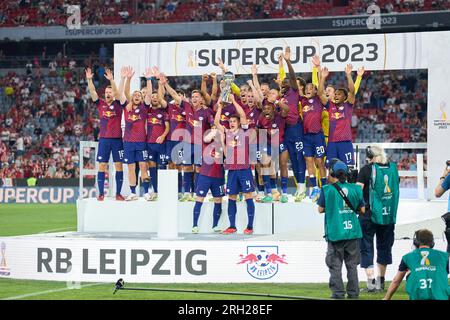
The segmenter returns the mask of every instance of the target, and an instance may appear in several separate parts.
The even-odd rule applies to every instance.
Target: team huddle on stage
[[[131,67],[123,66],[120,71],[120,82],[117,86],[109,69],[104,75],[111,83],[105,90],[103,99],[99,98],[92,79],[93,75],[91,69],[86,69],[86,76],[91,97],[97,106],[100,120],[100,130],[97,160],[99,164],[98,177],[99,201],[104,200],[105,174],[111,153],[115,164],[116,200],[138,200],[137,183],[139,169],[145,200],[156,201],[158,192],[157,170],[167,165],[171,169],[179,169],[179,182],[178,189],[180,201],[195,201],[192,233],[199,233],[197,224],[204,198],[211,192],[214,203],[213,231],[228,234],[235,233],[236,202],[245,199],[248,216],[248,224],[244,234],[253,234],[254,201],[269,203],[276,201],[288,203],[288,161],[290,161],[297,188],[293,200],[299,202],[308,197],[305,181],[307,168],[311,188],[309,198],[316,202],[320,194],[320,187],[327,183],[327,164],[325,160],[338,159],[350,167],[354,165],[351,124],[355,95],[364,71],[361,67],[355,83],[352,78],[352,66],[348,65],[344,68],[348,84],[347,88],[335,88],[331,85],[324,85],[329,73],[328,68],[321,68],[319,56],[313,56],[312,82],[308,83],[296,75],[290,60],[291,52],[288,46],[279,57],[279,73],[274,87],[267,83],[259,83],[256,64],[252,68],[252,79],[239,87],[231,82],[231,94],[224,94],[228,84],[222,79],[219,83],[217,74],[203,75],[201,89],[191,91],[190,98],[185,92],[171,88],[167,77],[155,67],[145,69],[146,87],[130,93],[130,83],[135,71]],[[222,209],[222,197],[228,195],[228,214],[231,225],[225,230],[219,230],[218,223]],[[128,181],[132,193],[125,198],[121,194],[123,179],[123,164],[128,165]],[[228,72],[220,58],[217,62],[224,76]],[[206,81],[212,78],[212,92],[208,93]],[[277,186],[278,176],[281,182],[280,192]],[[255,180],[259,191],[255,198]],[[122,119],[126,126],[122,135]],[[288,71],[286,75],[284,64]]]

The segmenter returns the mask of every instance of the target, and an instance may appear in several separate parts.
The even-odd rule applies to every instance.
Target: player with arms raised
[[[146,95],[151,95],[150,107],[148,111],[147,124],[147,134],[148,160],[148,166],[150,173],[151,181],[153,188],[153,193],[149,194],[149,193],[144,194],[144,198],[148,201],[157,201],[158,188],[157,169],[158,164],[162,164],[165,159],[166,153],[165,139],[169,132],[169,122],[166,110],[164,109],[167,105],[163,99],[160,99],[160,94],[153,92],[147,92],[152,89],[151,79],[157,70],[152,70],[148,67],[144,75],[149,83],[147,86]],[[160,91],[161,84],[158,90]]]
[[[203,152],[202,163],[196,184],[196,200],[193,212],[193,224],[192,233],[199,233],[198,222],[202,205],[209,190],[211,191],[214,203],[213,216],[213,225],[212,227],[214,232],[220,232],[222,231],[218,226],[219,219],[222,211],[222,199],[225,194],[224,191],[224,178],[223,155],[223,144],[222,137],[214,127],[204,137],[205,146]]]
[[[147,162],[148,158],[147,141],[146,125],[148,114],[148,110],[151,103],[151,81],[147,80],[147,88],[146,95],[144,100],[141,92],[137,90],[130,96],[129,90],[131,78],[134,74],[133,68],[128,68],[127,77],[125,83],[125,92],[121,99],[121,104],[125,106],[124,112],[125,122],[125,131],[123,139],[124,143],[124,161],[128,166],[128,176],[131,193],[126,199],[128,201],[138,200],[136,192],[137,179],[136,174],[136,163],[138,161],[143,183],[144,190],[147,195],[150,182],[147,170]]]
[[[230,100],[234,103],[237,112],[239,116],[234,115],[230,117],[229,122],[230,127],[228,130],[220,124],[220,119],[223,105],[221,100],[218,101],[218,109],[215,118],[215,123],[216,127],[225,137],[225,167],[228,171],[227,181],[228,207],[228,214],[230,221],[230,226],[222,234],[229,234],[236,233],[237,230],[235,221],[237,210],[236,202],[239,192],[243,193],[247,204],[248,224],[243,234],[253,234],[253,223],[255,208],[253,198],[254,186],[254,182],[250,164],[249,153],[249,138],[245,131],[248,127],[246,115],[244,111],[239,104],[235,103],[234,95],[230,95]]]
[[[123,88],[126,70],[122,67],[121,76],[120,89],[118,90],[114,81],[111,70],[107,69],[104,76],[109,80],[111,85],[106,87],[104,99],[99,98],[94,85],[92,70],[88,67],[85,71],[88,87],[92,101],[96,104],[100,119],[100,129],[97,159],[99,166],[97,178],[99,193],[97,198],[100,202],[104,200],[104,188],[105,176],[111,152],[116,170],[115,176],[116,186],[116,200],[123,202],[124,198],[121,194],[121,190],[123,181],[123,169],[122,165],[123,155],[123,148],[121,122],[122,118],[122,108],[119,101]]]
[[[348,64],[345,69],[348,85],[348,89],[342,88],[335,90],[334,98],[332,101],[328,101],[325,107],[328,111],[329,117],[329,138],[326,157],[327,157],[327,164],[330,159],[336,158],[342,161],[348,166],[354,166],[353,148],[352,141],[351,120],[355,98],[355,92],[354,83],[351,75],[352,71],[352,65]],[[323,89],[325,80],[328,76],[329,72],[327,68],[322,68],[319,82],[320,92],[318,93],[320,97],[324,98],[324,94]]]
[[[287,148],[290,157],[292,168],[297,184],[297,190],[295,196],[295,201],[302,201],[306,196],[305,176],[306,166],[303,155],[303,128],[299,114],[298,107],[300,99],[299,92],[300,89],[296,77],[295,72],[290,61],[291,54],[289,46],[287,47],[283,56],[287,64],[289,72],[289,78],[286,78],[282,81],[281,86],[282,103],[286,103],[289,107],[289,111],[286,118],[286,126],[284,139],[284,143]]]
[[[326,172],[324,159],[326,150],[326,146],[324,134],[322,128],[322,113],[324,106],[328,101],[323,89],[323,82],[320,82],[321,88],[317,88],[313,83],[308,83],[305,88],[305,95],[301,97],[302,112],[304,133],[304,154],[311,184],[313,189],[310,195],[310,199],[315,202],[318,198],[320,194],[320,190],[317,186],[316,172],[315,167],[319,168],[320,177],[323,177],[321,182],[323,187],[326,183]],[[317,95],[319,91],[321,94]]]

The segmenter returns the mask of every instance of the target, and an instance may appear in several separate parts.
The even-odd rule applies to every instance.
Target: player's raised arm
[[[212,85],[211,100],[214,101],[217,99],[218,88],[217,77],[216,73],[211,73],[210,75],[212,79]]]
[[[328,101],[325,90],[325,79],[328,77],[329,73],[328,69],[325,67],[321,69],[320,68],[319,78],[319,82],[318,87],[317,94],[320,99],[321,103],[324,105],[326,105]]]
[[[320,58],[318,55],[314,55],[312,59],[312,66],[313,64],[312,73],[312,82],[317,88],[319,84],[320,60]]]
[[[354,85],[355,89],[355,95],[356,95],[359,89],[361,81],[365,71],[364,66],[363,66],[357,70],[357,77]]]
[[[133,77],[135,73],[134,69],[130,66],[128,66],[127,73],[127,77],[125,83],[124,94],[126,98],[127,101],[131,101],[130,86],[132,76]]]
[[[165,85],[165,88],[169,94],[175,101],[176,104],[181,104],[182,99],[173,88],[169,85],[168,81],[166,81],[164,87]]]
[[[264,96],[260,85],[257,73],[257,68],[256,64],[253,64],[252,67],[252,77],[253,83],[255,90],[252,88],[254,95],[255,98],[258,98],[257,102],[258,101],[262,102],[264,100]]]
[[[228,71],[225,66],[221,58],[217,58],[216,61],[218,65],[222,72],[222,76]]]
[[[278,83],[279,87],[281,87],[281,82],[286,78],[286,74],[283,63],[284,57],[282,53],[278,55],[278,61],[279,69],[277,77],[278,82],[277,80],[276,82]]]
[[[225,129],[220,123],[221,116],[222,112],[223,104],[221,99],[220,97],[217,103],[217,109],[214,120],[214,124],[219,131],[224,132],[225,130]]]
[[[166,77],[161,75],[158,82],[158,90],[157,92],[158,96],[158,100],[161,105],[162,108],[166,108],[168,104],[164,97],[165,97],[165,82],[168,80],[165,78]]]
[[[161,80],[163,77],[166,81],[167,80],[163,74],[159,71],[158,67],[154,66],[152,69],[153,74],[154,76],[158,81],[158,91],[157,89],[158,100],[162,108],[166,108],[167,107],[167,103],[165,99],[164,98],[165,94],[165,90],[164,85]]]
[[[291,55],[290,47],[286,47],[284,55],[284,58],[288,67],[289,75],[289,79],[291,88],[297,91],[299,90],[296,78],[296,75],[294,70],[290,61]]]
[[[236,111],[238,114],[240,118],[240,122],[241,126],[247,126],[248,123],[246,115],[244,111],[237,101],[235,99],[234,95],[230,94],[230,99],[236,109]]]
[[[355,100],[355,88],[351,73],[352,73],[352,66],[351,64],[347,64],[345,71],[347,79],[348,85],[348,91],[349,89],[347,101],[352,104],[354,104]]]
[[[93,74],[91,68],[86,68],[85,73],[88,84],[88,87],[92,101],[96,102],[99,98],[95,88],[95,86],[93,82]]]
[[[111,70],[107,68],[105,71],[105,75],[104,75],[107,80],[111,82],[110,83],[113,93],[115,99],[120,99],[120,94],[118,89],[114,80],[113,74]]]
[[[252,80],[248,80],[247,83],[250,87],[253,94],[255,102],[260,109],[261,105],[263,98],[259,95],[255,86],[254,85]]]
[[[121,80],[119,86],[119,99],[121,104],[124,105],[127,100],[126,96],[125,95],[125,83],[130,80],[127,78],[128,72],[129,71],[127,66],[125,66],[121,68]]]
[[[151,103],[151,97],[153,92],[152,83],[152,78],[153,74],[151,68],[146,68],[146,69],[143,75],[146,79],[146,87],[147,89],[146,94],[144,98],[144,101],[146,105],[150,105]]]
[[[124,96],[124,88],[127,71],[126,67],[122,67],[120,73],[120,80],[118,90],[118,96],[115,98],[120,101],[122,100],[122,96]]]
[[[201,85],[201,89],[200,89],[203,96],[205,100],[206,105],[209,105],[211,101],[211,97],[207,91],[207,83],[206,83],[209,78],[208,74],[203,74],[202,76]]]

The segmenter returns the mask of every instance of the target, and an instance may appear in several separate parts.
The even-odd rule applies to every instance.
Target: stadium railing
[[[84,185],[83,178],[86,176],[95,176],[95,186],[97,185],[97,181],[98,163],[99,162],[95,161],[95,169],[90,169],[84,168],[84,151],[86,147],[90,149],[94,148],[96,154],[97,154],[98,142],[94,141],[80,141],[79,156],[80,161],[79,174],[79,194],[78,199],[83,199],[83,192],[82,192]],[[108,177],[112,177],[113,164],[112,159],[110,159],[109,166],[109,172]],[[113,191],[110,186],[108,189],[108,196],[113,196]],[[109,184],[111,187],[111,182]]]
[[[423,200],[425,199],[430,200],[429,197],[425,192],[425,179],[428,175],[428,171],[424,170],[424,153],[416,153],[416,160],[417,168],[415,171],[411,170],[399,170],[399,177],[417,177],[418,199]],[[354,143],[355,149],[358,149],[358,153],[356,157],[356,164],[358,171],[363,164],[361,162],[360,152],[365,152],[365,149],[369,146],[378,146],[384,149],[406,150],[417,149],[426,151],[427,147],[427,143]]]
[[[356,168],[359,170],[365,164],[361,162],[361,158],[360,153],[363,153],[368,146],[378,146],[386,150],[390,149],[395,150],[409,150],[413,149],[426,151],[427,147],[427,143],[354,143],[355,156],[356,162]],[[417,165],[416,170],[399,170],[399,177],[417,177],[418,200],[430,200],[428,193],[425,192],[425,179],[428,175],[428,171],[424,170],[424,153],[416,153],[416,163]],[[84,159],[83,154],[85,148],[94,148],[96,154],[97,152],[98,142],[90,141],[80,141],[79,155],[80,163],[79,190],[83,190],[83,176],[94,175],[96,181],[97,180],[98,162],[95,162],[95,169],[85,169],[83,163]],[[110,158],[108,175],[109,181],[108,196],[113,196],[113,184],[111,181],[111,177],[113,177],[113,170],[114,164]],[[82,199],[82,191],[79,194],[79,199]],[[293,175],[291,169],[288,174]],[[97,182],[95,181],[95,186]]]

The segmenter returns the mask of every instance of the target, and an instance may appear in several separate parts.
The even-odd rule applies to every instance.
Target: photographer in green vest
[[[448,284],[449,262],[449,253],[433,249],[434,245],[434,238],[432,232],[426,229],[422,229],[415,232],[413,243],[416,249],[402,257],[398,272],[391,283],[383,300],[390,300],[400,285],[407,271],[411,271],[406,280],[406,291],[409,296],[410,300],[448,300],[450,296],[450,288]]]
[[[377,292],[384,290],[384,281],[387,265],[392,264],[392,247],[394,243],[394,232],[399,199],[399,177],[396,163],[388,162],[386,154],[383,149],[377,146],[369,146],[366,150],[366,157],[369,163],[361,168],[356,183],[363,187],[363,194],[366,205],[366,214],[359,217],[363,235],[360,242],[361,258],[361,267],[364,268],[367,276],[367,288],[362,289],[367,292]],[[376,236],[377,261],[378,276],[375,278],[374,261],[374,237]]]
[[[329,169],[330,176],[329,178],[330,184],[325,185],[322,189],[317,203],[319,213],[325,213],[325,238],[328,244],[326,256],[326,263],[329,269],[330,275],[329,286],[332,292],[331,297],[335,299],[344,299],[347,292],[347,297],[355,299],[359,297],[359,288],[357,268],[360,260],[359,239],[363,236],[357,214],[364,213],[365,209],[362,192],[361,188],[355,184],[347,182],[349,171],[347,165],[338,159],[331,159]],[[347,271],[348,284],[345,291],[342,276],[342,267],[344,261]]]

